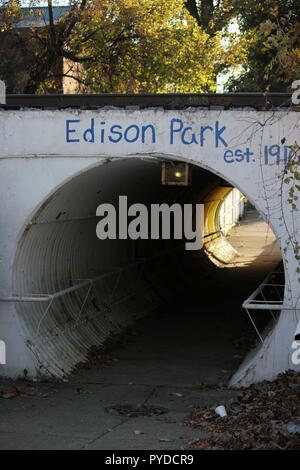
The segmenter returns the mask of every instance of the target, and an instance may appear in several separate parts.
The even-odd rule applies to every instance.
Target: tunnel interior
[[[16,307],[28,347],[34,355],[38,375],[50,377],[66,377],[79,363],[86,361],[90,348],[103,348],[110,338],[146,316],[153,325],[150,341],[155,345],[159,338],[164,342],[163,324],[167,325],[169,348],[187,349],[179,338],[185,337],[188,344],[205,344],[207,361],[217,346],[216,360],[221,370],[224,347],[234,338],[238,339],[245,328],[252,331],[241,309],[241,301],[249,295],[278,262],[278,252],[268,262],[257,264],[249,262],[244,279],[242,266],[231,269],[230,261],[238,255],[220,228],[220,211],[225,198],[232,190],[231,185],[215,174],[197,166],[192,167],[192,183],[187,186],[169,186],[161,184],[161,160],[129,158],[100,164],[74,177],[49,196],[35,212],[20,239],[13,269],[14,295],[36,297],[36,301],[20,302]],[[96,235],[97,216],[96,210],[100,203],[109,203],[117,207],[119,195],[127,195],[128,205],[139,202],[144,204],[203,203],[205,208],[204,247],[199,251],[184,250],[184,241],[169,239],[145,240],[117,239],[99,240]],[[262,313],[260,320],[263,326],[267,320]],[[48,302],[42,296],[55,294]],[[191,355],[196,356],[197,352],[191,347]],[[76,286],[74,290],[67,289]]]

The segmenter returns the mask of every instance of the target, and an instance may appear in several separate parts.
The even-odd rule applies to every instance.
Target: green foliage
[[[7,89],[8,93],[21,93],[26,85],[29,75],[29,70],[35,60],[35,56],[33,50],[29,47],[29,41],[26,41],[27,37],[21,38],[18,32],[14,28],[15,24],[17,24],[21,17],[21,10],[18,2],[11,1],[0,3],[0,79],[4,79],[8,84]]]
[[[294,78],[299,77],[299,30],[300,4],[298,0],[268,0],[260,1],[241,0],[237,9],[241,37],[248,35],[248,43],[246,61],[242,63],[241,72],[238,78],[232,76],[227,85],[228,91],[277,91],[281,92],[290,91],[290,85]]]
[[[278,10],[274,12],[274,21],[272,22],[269,20],[261,24],[260,33],[265,36],[263,51],[264,50],[273,56],[269,63],[267,68],[267,72],[271,72],[275,71],[278,82],[285,84],[289,87],[293,80],[299,78],[300,74],[300,24],[297,17],[295,16],[295,12],[291,11],[282,16],[279,16]]]
[[[88,34],[91,29],[96,32],[85,43],[81,51],[83,57],[90,57],[87,69],[87,80],[92,91],[103,92],[188,92],[215,91],[216,86],[215,77],[215,64],[221,57],[220,37],[210,38],[196,23],[184,7],[184,2],[177,0],[104,0],[94,5],[94,9],[89,12],[78,27],[76,34],[71,45],[72,49],[77,48]]]
[[[226,30],[230,21],[237,16],[237,11],[241,0],[186,0],[185,6],[191,15],[196,19],[197,23],[205,32],[211,36],[215,35]]]
[[[283,173],[281,194],[282,200],[282,210],[284,225],[289,236],[289,240],[282,253],[286,254],[289,245],[291,246],[295,260],[297,261],[296,273],[300,274],[300,247],[299,242],[297,239],[297,234],[292,227],[290,227],[286,219],[286,215],[284,211],[283,196],[285,192],[284,189],[284,185],[288,185],[287,192],[287,202],[291,208],[293,218],[294,217],[298,217],[298,204],[300,192],[300,184],[298,183],[300,180],[300,149],[297,142],[289,146],[292,152],[289,161],[286,165]],[[298,280],[300,283],[300,276]]]
[[[1,1],[0,4],[0,33],[4,33],[12,30],[13,26],[19,21],[21,14],[20,3],[17,1],[12,0],[10,1],[6,0],[8,1]]]
[[[0,79],[8,79],[8,91],[29,93],[62,92],[62,79],[75,79],[81,87],[80,92],[215,92],[218,74],[228,71],[235,72],[227,84],[227,91],[287,91],[292,81],[300,76],[300,0],[145,0],[71,0],[69,12],[57,22],[52,20],[53,7],[52,0],[48,0],[50,24],[45,27],[32,27],[20,30],[16,26],[21,17],[20,1],[16,0],[0,0]],[[238,25],[238,30],[234,32],[228,27],[233,18]],[[38,9],[34,8],[32,12],[38,20]],[[38,5],[38,0],[32,0],[32,6]]]
[[[221,34],[216,34],[212,37],[203,30],[186,10],[184,0],[81,0],[70,5],[70,11],[56,23],[51,18],[53,9],[52,0],[48,0],[50,23],[47,27],[39,28],[32,27],[28,29],[25,42],[23,37],[24,31],[15,30],[13,22],[17,23],[19,13],[9,16],[9,4],[3,4],[2,26],[22,42],[22,57],[28,57],[27,61],[18,60],[14,62],[15,69],[23,72],[19,82],[14,88],[14,92],[24,91],[28,93],[60,92],[62,78],[74,78],[83,85],[82,91],[99,92],[200,92],[216,91],[216,69],[226,54],[222,51]],[[6,61],[6,67],[13,64],[9,54]],[[0,51],[2,58],[5,54],[0,44]],[[5,68],[0,68],[0,79]],[[6,17],[13,18],[10,22],[6,21]],[[15,50],[16,44],[10,49]]]

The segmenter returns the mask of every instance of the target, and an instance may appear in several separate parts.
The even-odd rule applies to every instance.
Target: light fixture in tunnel
[[[189,165],[185,163],[169,162],[162,162],[162,170],[161,179],[162,185],[178,185],[187,186],[191,184],[191,169]]]

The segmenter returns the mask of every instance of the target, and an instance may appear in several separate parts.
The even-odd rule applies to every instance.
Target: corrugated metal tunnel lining
[[[214,217],[223,195],[229,191],[224,189],[222,180],[208,171],[195,167],[193,173],[193,184],[188,187],[161,186],[160,162],[154,160],[124,159],[99,165],[85,172],[68,182],[47,199],[34,215],[20,240],[14,266],[14,294],[18,296],[53,294],[78,284],[83,283],[77,290],[61,295],[47,303],[41,302],[18,303],[17,310],[25,331],[28,346],[35,355],[38,374],[59,377],[67,375],[77,363],[85,360],[90,347],[103,345],[110,336],[121,331],[135,320],[169,302],[188,289],[198,293],[201,280],[213,275],[217,268],[209,259],[203,250],[199,253],[185,252],[183,244],[170,240],[110,240],[100,241],[96,236],[96,208],[100,203],[109,202],[117,206],[119,195],[127,195],[129,204],[136,202],[145,203],[206,202],[207,231],[214,232]],[[218,233],[208,239],[211,247],[221,239]]]

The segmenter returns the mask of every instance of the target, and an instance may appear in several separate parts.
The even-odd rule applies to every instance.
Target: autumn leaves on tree
[[[299,67],[299,30],[297,2],[288,0],[277,2],[271,0],[259,1],[239,0],[92,0],[71,1],[63,15],[56,19],[54,12],[58,5],[47,0],[47,21],[41,26],[39,19],[41,12],[37,0],[32,4],[31,23],[25,28],[19,26],[24,11],[17,0],[0,1],[0,79],[9,79],[9,92],[41,93],[62,92],[62,80],[74,80],[80,92],[112,93],[169,92],[215,92],[217,88],[217,78],[225,72],[233,72],[227,86],[233,91],[262,91],[262,75],[265,88],[284,90]]]

